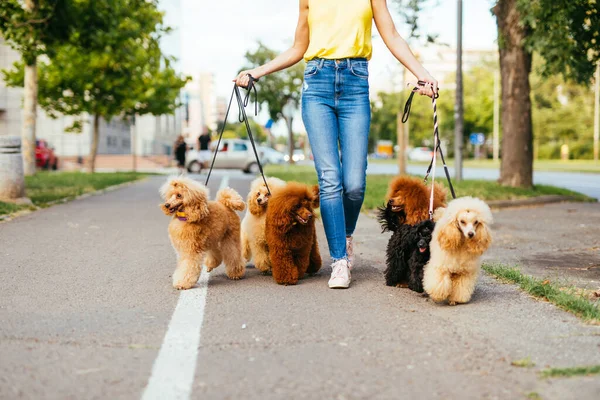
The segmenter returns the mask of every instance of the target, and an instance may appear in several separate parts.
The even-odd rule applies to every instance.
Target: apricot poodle
[[[430,259],[424,270],[423,286],[431,299],[437,302],[448,300],[450,305],[469,302],[474,291],[481,264],[481,256],[489,247],[492,241],[490,226],[493,222],[492,214],[488,205],[480,199],[469,197],[464,197],[453,200],[449,203],[447,208],[439,208],[434,215],[436,222],[430,245]]]
[[[414,225],[429,218],[429,214],[430,188],[420,178],[407,176],[399,176],[390,182],[386,198],[386,207],[379,207],[379,213],[380,219],[386,220],[391,229],[403,224]],[[434,184],[434,199],[433,210],[446,205],[446,191],[444,187],[438,184]]]
[[[269,257],[271,262],[273,278],[277,283],[287,285],[294,285],[307,273],[315,273],[321,268],[322,262],[318,247],[315,223],[315,209],[319,207],[319,189],[318,185],[311,187],[295,182],[290,182],[285,186],[274,191],[268,205],[266,217],[266,238],[269,249]]]
[[[266,273],[271,271],[271,264],[269,258],[269,253],[265,235],[265,224],[267,207],[271,196],[261,176],[253,181],[247,199],[248,210],[242,221],[241,228],[241,235],[243,254],[245,261],[252,259],[256,268],[262,272]],[[285,185],[285,182],[280,179],[271,177],[266,179],[270,190],[275,190]]]
[[[172,217],[168,230],[170,239],[177,255],[177,267],[173,274],[173,286],[178,289],[188,289],[194,286],[198,280],[201,272],[203,260],[208,272],[220,265],[224,261],[226,274],[231,279],[239,279],[243,277],[245,272],[245,265],[242,259],[240,235],[240,218],[236,212],[245,210],[245,204],[241,196],[232,189],[228,188],[223,189],[218,192],[215,201],[209,201],[209,190],[203,184],[186,177],[170,178],[161,188],[160,193],[165,203],[160,205],[164,213]]]

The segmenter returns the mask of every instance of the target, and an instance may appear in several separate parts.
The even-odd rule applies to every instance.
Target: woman
[[[419,93],[431,96],[437,92],[437,82],[418,61],[395,28],[385,0],[300,0],[300,13],[293,46],[269,62],[252,70],[242,71],[235,80],[237,85],[246,87],[249,81],[248,74],[257,79],[295,64],[304,58],[307,63],[304,75],[302,98],[302,115],[313,153],[320,186],[322,218],[333,264],[331,277],[328,283],[330,288],[348,288],[351,281],[350,271],[354,258],[352,237],[364,198],[365,192],[370,111],[368,73],[368,61],[372,53],[371,32],[373,20],[386,45],[397,59],[420,80],[427,83]]]
[[[175,159],[177,160],[177,164],[180,174],[184,174],[186,170],[185,165],[186,156],[187,148],[187,144],[186,144],[183,136],[179,135],[174,145],[174,151]]]

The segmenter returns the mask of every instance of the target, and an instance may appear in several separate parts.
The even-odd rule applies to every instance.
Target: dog
[[[474,291],[481,264],[481,255],[488,249],[492,242],[490,227],[493,222],[493,217],[489,206],[480,199],[469,197],[463,197],[451,201],[446,208],[439,208],[433,216],[436,223],[430,246],[431,257],[425,268],[423,283],[424,289],[429,295],[431,299],[437,302],[448,300],[450,305],[469,302]]]
[[[386,206],[379,208],[379,213],[384,219],[388,225],[396,227],[403,224],[415,225],[429,218],[430,188],[419,178],[402,175],[390,181],[386,198]],[[440,207],[446,206],[446,191],[444,187],[438,184],[434,184],[434,198],[433,211]]]
[[[322,262],[318,246],[315,224],[315,211],[319,206],[319,189],[318,185],[310,187],[306,185],[294,182],[289,182],[285,186],[274,191],[267,208],[265,234],[268,247],[273,279],[279,284],[288,285],[295,285],[306,273],[314,274],[321,268]]]
[[[267,273],[271,271],[271,264],[269,258],[269,253],[265,235],[265,228],[266,212],[269,200],[271,195],[269,193],[262,177],[253,180],[247,199],[247,204],[248,210],[241,223],[241,238],[244,260],[249,261],[252,257],[255,267],[263,273]],[[285,182],[281,179],[271,177],[266,179],[268,186],[272,191],[285,186]]]
[[[406,224],[398,225],[393,221],[380,220],[385,231],[392,231],[393,233],[387,245],[386,258],[386,263],[387,267],[384,273],[386,284],[388,286],[408,287],[412,290],[419,293],[423,293],[423,271],[425,264],[429,261],[430,255],[429,245],[435,224],[432,220],[427,219],[415,225],[410,225]]]
[[[169,180],[161,187],[160,193],[164,201],[160,207],[165,214],[172,217],[168,230],[171,242],[177,254],[177,267],[173,274],[173,286],[177,289],[188,289],[194,286],[198,280],[201,272],[203,259],[208,273],[224,261],[226,274],[231,279],[241,279],[245,273],[245,264],[242,259],[242,255],[240,235],[240,218],[235,211],[242,211],[246,208],[243,199],[237,192],[230,188],[223,189],[218,192],[215,201],[209,201],[209,189],[198,182],[186,177],[177,177]]]

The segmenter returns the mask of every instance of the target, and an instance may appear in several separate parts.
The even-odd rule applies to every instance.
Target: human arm
[[[431,96],[438,91],[438,83],[416,58],[410,49],[405,40],[401,37],[396,28],[387,6],[386,0],[371,0],[373,13],[376,26],[385,44],[397,60],[401,63],[420,80],[430,84],[432,86],[427,85],[419,90],[419,94]],[[433,94],[430,88],[433,87]]]
[[[309,42],[308,11],[308,0],[299,0],[300,9],[299,16],[293,45],[287,50],[283,52],[273,59],[265,64],[250,70],[241,71],[234,80],[238,86],[247,87],[249,82],[248,74],[257,79],[269,74],[289,67],[300,61],[308,48]]]

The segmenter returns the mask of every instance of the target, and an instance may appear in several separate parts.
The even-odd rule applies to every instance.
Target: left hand
[[[427,83],[423,86],[420,86],[418,91],[420,95],[426,95],[432,97],[438,94],[438,81],[434,78],[428,73],[418,77],[419,80]]]

